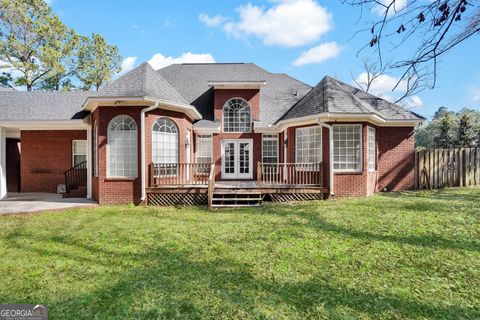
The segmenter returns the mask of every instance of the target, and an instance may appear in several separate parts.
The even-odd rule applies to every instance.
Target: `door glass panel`
[[[235,172],[235,143],[233,142],[227,142],[225,145],[225,173],[228,174],[234,174]]]
[[[249,165],[250,155],[249,143],[247,142],[240,142],[239,145],[239,173],[242,174],[248,174],[250,171]]]

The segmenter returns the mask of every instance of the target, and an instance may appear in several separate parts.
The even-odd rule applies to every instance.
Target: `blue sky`
[[[311,85],[315,84],[328,74],[348,83],[352,83],[352,77],[358,78],[362,71],[362,62],[357,56],[358,51],[368,39],[368,34],[361,34],[352,38],[355,32],[365,27],[365,18],[359,21],[359,10],[342,4],[339,0],[318,1],[310,0],[301,0],[243,1],[214,1],[210,0],[196,1],[129,1],[125,0],[111,1],[81,1],[51,0],[51,6],[66,24],[83,34],[95,32],[104,36],[109,43],[117,45],[123,58],[125,71],[145,61],[150,61],[157,68],[169,63],[185,61],[253,62],[271,72],[286,73]],[[456,111],[463,107],[476,108],[480,107],[480,65],[476,56],[480,51],[480,43],[477,38],[473,38],[441,59],[437,87],[433,90],[423,91],[407,103],[417,106],[413,110],[430,118],[439,106],[444,105]],[[396,96],[390,92],[391,83],[398,74],[390,74],[376,85],[375,91],[386,97]],[[411,46],[384,54],[392,59],[414,50]],[[363,57],[368,56],[369,51],[362,51]]]

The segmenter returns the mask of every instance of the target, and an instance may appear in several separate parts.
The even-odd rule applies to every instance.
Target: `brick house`
[[[156,71],[145,63],[95,92],[32,92],[0,91],[0,198],[7,197],[7,192],[57,192],[58,185],[65,185],[66,196],[87,196],[102,204],[133,203],[169,204],[209,202],[213,205],[258,205],[266,196],[275,201],[336,196],[368,196],[375,192],[410,189],[414,186],[414,127],[425,119],[410,111],[327,76],[313,88],[285,74],[271,73],[253,64],[176,64]]]

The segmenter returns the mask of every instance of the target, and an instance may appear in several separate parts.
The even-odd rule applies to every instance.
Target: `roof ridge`
[[[352,97],[359,105],[361,108],[369,112],[369,113],[378,114],[375,110],[371,110],[368,105],[368,108],[362,101],[351,92],[347,90],[346,90],[340,85],[340,81],[332,77],[328,76],[324,77],[326,78],[328,77],[333,80],[332,82],[342,91],[346,93]]]

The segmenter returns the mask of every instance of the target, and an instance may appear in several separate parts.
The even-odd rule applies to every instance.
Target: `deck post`
[[[257,181],[259,184],[260,186],[262,183],[262,166],[260,161],[258,161],[257,164]]]

